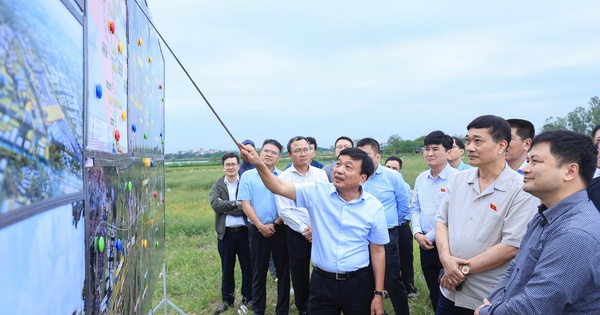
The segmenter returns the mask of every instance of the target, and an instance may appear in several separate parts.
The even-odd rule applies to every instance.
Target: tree
[[[563,129],[570,130],[587,134],[591,134],[591,132],[596,125],[600,124],[600,100],[597,96],[593,96],[588,103],[589,108],[587,109],[581,106],[577,107],[572,111],[568,113],[566,117],[551,117],[547,118],[542,128],[542,131],[557,130]]]

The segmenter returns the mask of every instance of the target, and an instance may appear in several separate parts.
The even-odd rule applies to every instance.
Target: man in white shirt
[[[299,314],[308,314],[310,268],[312,233],[309,213],[306,208],[296,206],[295,202],[282,196],[276,195],[276,200],[279,217],[282,219],[285,226],[291,276],[294,292],[296,308]],[[288,155],[292,161],[292,165],[282,173],[279,177],[282,181],[290,183],[323,182],[328,182],[327,176],[323,170],[310,165],[311,157],[312,152],[307,139],[301,136],[291,138],[287,145]]]

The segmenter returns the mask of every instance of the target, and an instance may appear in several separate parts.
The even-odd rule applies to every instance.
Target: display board
[[[105,0],[0,0],[0,146],[0,258],[0,294],[3,314],[148,314],[153,304],[152,298],[163,260],[165,228],[164,166],[164,60],[158,38],[143,12],[149,13],[145,1]]]
[[[46,199],[83,191],[83,112],[84,108],[83,93],[84,76],[83,27],[60,1],[31,0],[23,2],[0,0],[0,85],[0,215]]]
[[[88,110],[87,149],[96,151],[118,153],[127,153],[127,58],[128,54],[127,43],[127,9],[125,1],[91,0],[87,2],[86,11],[88,69]]]

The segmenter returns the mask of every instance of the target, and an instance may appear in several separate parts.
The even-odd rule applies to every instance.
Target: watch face
[[[461,272],[466,275],[469,274],[470,270],[470,269],[467,265],[463,265],[462,267],[461,265]]]

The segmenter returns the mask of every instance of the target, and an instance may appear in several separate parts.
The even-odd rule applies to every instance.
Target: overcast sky
[[[481,114],[493,114],[508,118],[523,118],[532,121],[538,130],[549,116],[564,116],[578,106],[586,107],[591,96],[600,96],[600,1],[394,1],[256,1],[148,0],[155,24],[238,142],[250,137],[259,147],[266,138],[278,139],[284,146],[294,135],[315,136],[320,147],[330,147],[338,136],[345,135],[355,139],[370,136],[384,143],[394,133],[411,140],[438,129],[452,135],[465,135],[467,123]],[[166,153],[200,148],[235,149],[233,142],[165,47],[166,66]]]

